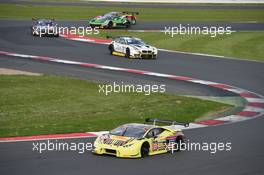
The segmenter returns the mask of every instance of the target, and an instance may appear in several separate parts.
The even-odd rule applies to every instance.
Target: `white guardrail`
[[[264,0],[81,0],[84,1],[99,1],[104,2],[102,1],[109,2],[127,2],[131,3],[135,2],[154,3],[152,2],[157,3],[243,3],[264,3]]]

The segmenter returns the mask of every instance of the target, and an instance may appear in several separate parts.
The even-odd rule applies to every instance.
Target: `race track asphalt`
[[[136,8],[165,8],[186,9],[208,9],[219,10],[223,9],[228,10],[234,10],[238,9],[245,10],[264,9],[264,5],[262,4],[228,4],[198,4],[200,5],[192,4],[188,4],[180,3],[176,4],[166,3],[152,3],[154,4],[146,3],[133,3],[123,2],[125,3],[117,2],[104,2],[96,1],[92,2],[92,1],[69,2],[49,2],[41,1],[19,0],[0,0],[0,3],[4,3],[26,5],[48,6],[83,6],[96,7],[98,8],[107,6],[108,7],[114,7],[129,8],[133,9],[134,12]]]
[[[128,30],[165,30],[165,27],[175,27],[180,28],[180,26],[187,28],[188,27],[200,27],[198,28],[207,27],[217,27],[217,28],[221,27],[225,28],[229,26],[232,31],[263,31],[264,29],[264,23],[262,22],[232,22],[234,23],[228,22],[223,23],[211,22],[207,22],[203,23],[199,22],[170,22],[172,21],[164,22],[145,22],[139,21],[138,20],[137,25],[133,25],[128,28]],[[33,21],[27,20],[1,20],[1,26],[4,27],[4,26],[11,27],[11,31],[13,27],[27,27],[31,25]],[[58,25],[62,27],[88,27],[89,25],[89,19],[85,20],[75,21],[65,21],[57,20]],[[119,28],[125,30],[127,30],[123,28]]]
[[[81,154],[74,152],[48,152],[41,154],[32,151],[32,142],[0,143],[0,174],[116,174],[188,174],[228,174],[232,175],[241,174],[263,174],[264,170],[262,164],[264,161],[264,139],[261,137],[264,130],[263,124],[264,120],[262,115],[261,117],[243,122],[226,125],[189,130],[185,132],[186,135],[191,142],[232,142],[232,150],[227,152],[219,152],[212,154],[208,152],[196,151],[181,152],[174,154],[166,154],[140,159],[131,160],[129,159],[119,159],[109,156],[95,156],[88,152]],[[227,84],[239,87],[264,95],[264,63],[192,55],[176,53],[160,52],[159,59],[155,60],[129,60],[113,56],[110,56],[105,45],[92,44],[66,40],[62,38],[57,38],[43,37],[45,38],[32,37],[29,33],[29,22],[1,21],[0,26],[0,46],[1,50],[5,51],[44,56],[49,56],[63,59],[93,63],[105,65],[144,70],[185,76]],[[122,78],[126,81],[145,82],[164,82],[165,80],[152,79],[147,76],[140,77],[128,74],[82,68],[57,64],[46,63],[1,56],[0,59],[0,67],[6,67],[58,75],[71,76],[87,79],[102,81],[111,81]],[[198,94],[222,93],[209,89],[204,90],[203,86],[195,87],[191,87],[187,84],[167,82],[170,86],[172,91],[176,91],[187,94],[191,91]],[[93,138],[89,139],[71,139],[66,141],[77,142],[91,142]],[[185,87],[189,87],[184,91]]]

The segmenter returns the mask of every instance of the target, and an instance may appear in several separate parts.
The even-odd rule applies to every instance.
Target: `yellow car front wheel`
[[[148,143],[146,142],[144,142],[141,147],[141,157],[143,158],[148,156],[149,154],[149,149],[150,147]]]

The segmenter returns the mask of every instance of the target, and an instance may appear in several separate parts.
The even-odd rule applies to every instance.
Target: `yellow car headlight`
[[[133,143],[129,144],[126,144],[122,146],[125,148],[129,147],[135,144]]]

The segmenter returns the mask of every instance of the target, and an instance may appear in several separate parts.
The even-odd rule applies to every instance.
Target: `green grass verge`
[[[28,135],[77,132],[107,130],[122,124],[132,122],[142,122],[147,117],[156,117],[166,119],[170,119],[182,121],[194,121],[199,116],[215,113],[218,111],[222,111],[231,107],[230,105],[187,97],[178,96],[169,94],[161,94],[157,93],[147,96],[142,94],[128,93],[116,93],[106,96],[99,92],[98,84],[82,80],[51,76],[32,76],[14,75],[12,76],[0,75],[0,137]]]
[[[86,4],[90,4],[97,3],[101,4],[106,3],[106,6],[108,3],[115,4],[124,4],[122,5],[131,4],[135,5],[146,4],[166,4],[170,5],[172,3],[161,2],[163,1],[157,2],[149,2],[151,3],[145,2],[111,2],[97,1],[93,1],[75,0],[28,0],[26,1],[35,2],[44,2],[42,1],[49,2],[63,3],[66,2],[76,2]],[[181,5],[188,6],[204,6],[208,5],[215,6],[231,6],[229,5],[238,6],[263,6],[263,4],[261,3],[173,3],[181,6]]]
[[[229,57],[231,57],[252,60],[264,61],[264,32],[235,32],[229,35],[218,35],[213,38],[208,35],[175,35],[173,38],[163,33],[151,32],[146,33],[136,32],[114,32],[110,30],[106,31],[101,30],[99,35],[88,35],[93,37],[104,38],[107,36],[118,36],[122,35],[133,36],[139,37],[148,43],[159,48],[179,51],[190,52],[219,55]]]
[[[176,10],[172,8],[155,8],[155,10],[148,8],[130,8],[108,7],[93,7],[91,6],[87,7],[75,6],[48,6],[26,5],[4,4],[0,4],[1,11],[0,12],[0,18],[23,19],[30,19],[34,17],[51,18],[59,19],[76,20],[87,20],[110,11],[137,11],[140,13],[139,20],[144,21],[190,21],[217,22],[254,21],[264,21],[264,11],[262,10],[210,10],[200,9],[202,10],[184,9],[178,9]]]

